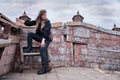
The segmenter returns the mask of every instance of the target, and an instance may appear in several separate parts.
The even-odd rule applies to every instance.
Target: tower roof
[[[77,11],[77,14],[73,16],[72,20],[76,22],[82,22],[84,18],[83,16],[79,14],[79,11]]]
[[[114,22],[114,27],[112,28],[117,28],[115,23]]]
[[[19,19],[24,20],[31,20],[31,18],[27,16],[26,11],[24,11],[23,15],[19,17]]]
[[[27,16],[26,11],[24,11],[23,16]]]
[[[79,15],[79,11],[77,11],[77,15]]]
[[[116,26],[115,22],[114,25],[112,29],[112,30],[119,31],[120,31],[120,28]]]

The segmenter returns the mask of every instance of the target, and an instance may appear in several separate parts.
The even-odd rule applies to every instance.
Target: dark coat
[[[39,24],[37,29],[35,33],[42,37],[43,37],[48,41],[52,41],[52,39],[48,36],[52,33],[50,32],[51,28],[51,25],[50,20],[47,20],[45,23],[45,25],[42,29],[41,31],[41,24]],[[23,23],[27,26],[32,26],[36,25],[36,20],[28,21],[28,20]]]

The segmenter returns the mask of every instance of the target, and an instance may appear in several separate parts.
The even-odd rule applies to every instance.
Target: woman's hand
[[[24,23],[25,21],[18,18],[16,18],[16,22],[17,21],[21,23]]]
[[[24,22],[26,21],[22,20],[18,19],[20,18],[16,18],[16,25],[19,26],[24,26]]]
[[[44,47],[45,45],[45,38],[43,38],[41,43],[41,47]]]

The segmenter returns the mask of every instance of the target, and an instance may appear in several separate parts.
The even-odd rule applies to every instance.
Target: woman
[[[48,64],[47,60],[48,62],[47,57],[47,49],[49,45],[52,40],[50,36],[51,32],[50,29],[51,31],[51,25],[50,20],[48,20],[46,16],[47,15],[46,12],[47,14],[46,10],[42,9],[39,13],[36,19],[37,20],[27,21],[29,20],[24,21],[24,22],[18,19],[16,19],[20,22],[22,22],[27,26],[31,26],[36,25],[36,32],[35,33],[31,32],[30,31],[27,35],[27,40],[28,46],[27,50],[28,54],[30,52],[32,52],[32,39],[33,39],[41,43],[40,45],[41,47],[40,48],[40,52],[42,63],[42,69],[37,72],[38,75],[41,74],[47,73],[48,72],[47,67],[48,69]]]

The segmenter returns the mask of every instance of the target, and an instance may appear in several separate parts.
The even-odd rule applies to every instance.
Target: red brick
[[[71,41],[71,43],[74,39],[73,35],[67,35],[67,41]]]
[[[61,35],[53,35],[53,42],[60,42],[64,41],[64,37]]]

